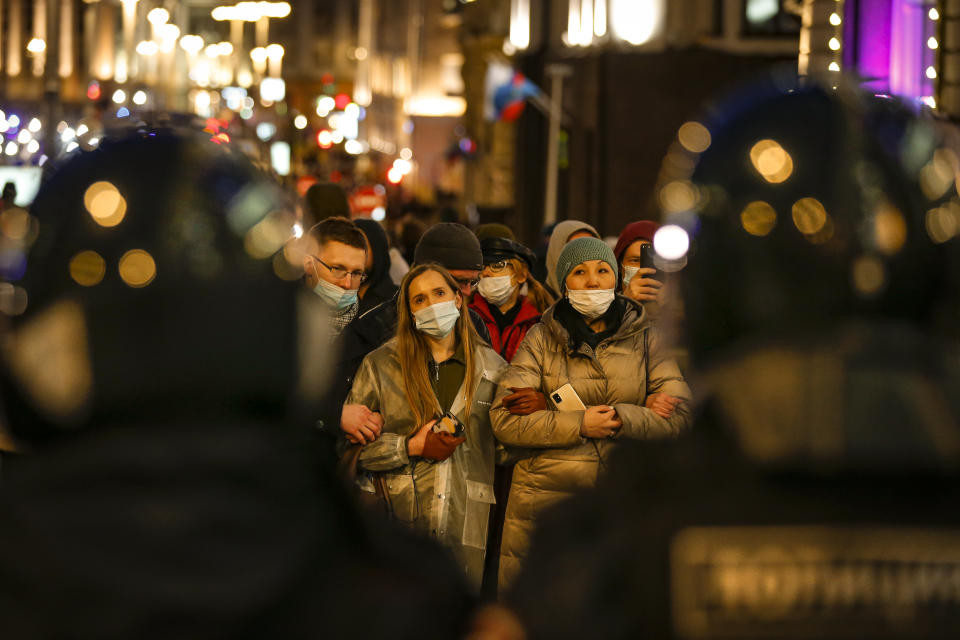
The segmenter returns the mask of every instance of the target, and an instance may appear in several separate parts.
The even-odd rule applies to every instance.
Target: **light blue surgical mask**
[[[313,288],[313,292],[317,295],[331,308],[337,311],[345,309],[353,304],[357,301],[358,290],[354,289],[346,290],[319,277],[317,285]]]
[[[460,316],[460,310],[456,307],[456,302],[451,300],[437,303],[414,312],[416,328],[423,333],[437,339],[445,338],[454,328]]]
[[[638,273],[640,267],[628,266],[623,266],[623,276],[622,280],[624,288],[628,286],[633,277]]]

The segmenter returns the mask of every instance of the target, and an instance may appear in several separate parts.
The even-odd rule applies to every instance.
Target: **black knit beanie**
[[[437,223],[425,232],[416,246],[414,254],[414,265],[436,262],[447,269],[462,270],[481,270],[483,261],[480,243],[474,233],[468,228],[460,223]]]

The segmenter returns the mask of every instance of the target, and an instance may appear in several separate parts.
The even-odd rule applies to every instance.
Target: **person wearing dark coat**
[[[389,242],[385,230],[381,224],[371,219],[357,218],[353,222],[359,227],[366,237],[369,248],[367,254],[366,280],[360,288],[358,293],[360,300],[358,312],[359,316],[385,301],[393,299],[399,289],[393,282],[390,276],[390,267],[391,263]]]
[[[104,138],[96,152],[71,156],[44,184],[30,212],[40,223],[23,286],[30,306],[4,331],[6,349],[0,357],[0,390],[6,423],[23,445],[23,454],[5,462],[0,494],[0,614],[5,638],[383,638],[463,637],[474,606],[456,564],[442,548],[384,521],[369,521],[353,507],[337,479],[315,465],[294,407],[302,378],[329,365],[323,354],[300,359],[299,337],[324,324],[301,312],[298,283],[279,278],[275,266],[286,258],[283,236],[249,234],[250,227],[292,231],[296,220],[276,184],[259,173],[239,154],[201,138],[140,129],[121,139]]]
[[[683,152],[686,169],[666,175],[710,196],[695,211],[667,212],[663,223],[678,242],[659,247],[679,263],[695,387],[694,427],[675,441],[626,443],[608,462],[609,472],[595,488],[543,516],[510,600],[523,620],[530,639],[617,638],[954,638],[960,623],[960,599],[954,597],[960,565],[960,371],[955,331],[959,302],[957,276],[958,238],[939,227],[940,213],[957,207],[952,170],[933,188],[928,179],[935,167],[954,166],[956,133],[898,100],[863,92],[855,81],[836,77],[825,84],[783,72],[715,106],[704,120],[683,125],[676,149],[696,138],[701,153]]]

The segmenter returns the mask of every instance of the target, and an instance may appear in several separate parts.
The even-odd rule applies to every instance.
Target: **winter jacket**
[[[321,458],[326,459],[328,449],[331,455],[335,441],[343,435],[340,426],[341,413],[357,372],[365,357],[393,337],[397,323],[397,295],[354,319],[343,331],[338,347],[339,354],[333,367],[329,385],[324,395],[323,408],[318,415],[315,424],[320,435],[318,447],[322,452]],[[482,319],[476,312],[470,311],[471,319],[481,338],[489,343],[489,335]]]
[[[470,583],[479,591],[484,563],[490,505],[495,502],[493,490],[495,443],[489,421],[489,409],[506,363],[486,344],[479,343],[474,346],[475,389],[468,422],[464,404],[465,394],[462,389],[450,410],[466,425],[466,442],[459,446],[451,457],[440,463],[407,456],[407,439],[420,428],[408,404],[403,388],[401,371],[395,348],[397,340],[393,339],[364,358],[346,402],[363,404],[384,416],[385,423],[381,437],[363,448],[358,463],[358,471],[384,474],[394,517],[437,539],[453,551]],[[373,492],[373,484],[366,475],[359,480],[359,489]]]
[[[740,342],[740,349],[727,351],[722,365],[699,370],[705,394],[697,397],[696,425],[670,441],[622,443],[597,487],[543,516],[509,604],[522,617],[528,639],[570,640],[582,638],[868,638],[907,639],[956,637],[959,606],[941,596],[958,572],[954,550],[960,547],[960,376],[954,347],[921,330],[891,324],[869,327],[859,318],[854,326],[819,331],[817,341],[783,334],[776,343]],[[892,623],[891,611],[903,612]]]
[[[469,307],[482,318],[490,335],[490,344],[507,362],[511,361],[518,347],[530,328],[539,322],[542,314],[524,297],[517,299],[522,306],[510,326],[506,327],[502,334],[488,303],[481,295],[475,294]]]
[[[491,417],[494,433],[500,442],[513,449],[525,449],[528,456],[517,463],[509,496],[500,559],[500,589],[507,587],[518,572],[538,513],[543,509],[579,491],[593,486],[609,452],[619,438],[642,439],[667,437],[679,434],[690,422],[688,402],[681,403],[671,418],[666,420],[643,406],[649,393],[661,392],[690,401],[691,394],[676,363],[666,355],[666,348],[657,332],[652,330],[640,304],[618,295],[626,308],[619,328],[614,335],[600,342],[595,351],[584,343],[572,352],[568,332],[555,317],[556,304],[545,312],[539,325],[533,327],[521,344],[500,384]],[[500,403],[511,387],[532,387],[548,395],[569,382],[586,406],[613,405],[623,425],[614,440],[587,439],[579,435],[584,411],[559,411],[550,409],[523,416],[510,414]]]

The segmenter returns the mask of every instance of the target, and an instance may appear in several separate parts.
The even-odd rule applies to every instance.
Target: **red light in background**
[[[329,85],[334,83],[334,78],[333,74],[329,73],[324,73],[321,78],[321,83],[324,85]]]
[[[88,86],[86,93],[86,96],[91,100],[98,100],[101,96],[102,92],[99,83],[96,81],[92,81]]]
[[[296,182],[296,191],[301,197],[305,196],[306,192],[309,188],[309,187],[318,182],[317,177],[310,175],[303,175]]]
[[[332,170],[330,174],[330,182],[337,183],[341,182],[343,177],[341,172],[336,170]]]
[[[351,97],[345,93],[341,93],[334,96],[335,104],[337,109],[342,111],[351,101]]]

